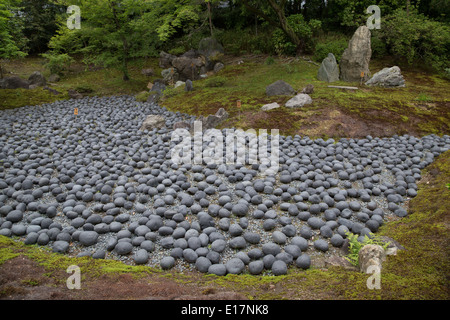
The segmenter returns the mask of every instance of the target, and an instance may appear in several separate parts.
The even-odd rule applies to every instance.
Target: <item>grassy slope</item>
[[[98,277],[104,273],[130,272],[144,277],[148,274],[173,278],[181,283],[206,288],[213,286],[242,292],[249,298],[262,299],[449,299],[449,254],[448,250],[449,228],[448,213],[446,209],[450,207],[449,191],[445,186],[450,176],[450,153],[446,152],[427,169],[417,197],[410,202],[410,215],[396,222],[391,222],[380,228],[380,233],[398,240],[407,249],[389,258],[383,267],[381,279],[381,290],[368,290],[366,286],[367,275],[334,267],[324,270],[315,268],[305,271],[290,269],[288,276],[266,277],[246,275],[219,277],[197,274],[176,274],[139,266],[129,266],[116,261],[101,261],[88,258],[68,258],[34,246],[27,246],[0,236],[0,264],[18,255],[25,255],[43,265],[52,277],[53,272],[64,270],[71,264],[76,264],[91,277]],[[245,63],[228,65],[219,75],[226,78],[225,86],[218,88],[208,88],[205,80],[195,81],[195,92],[174,91],[161,104],[172,110],[205,115],[215,112],[219,107],[225,107],[231,116],[226,124],[245,128],[269,128],[278,127],[283,134],[295,134],[327,109],[334,109],[357,116],[362,120],[376,116],[382,117],[383,113],[374,114],[372,110],[388,110],[383,121],[392,126],[415,120],[412,125],[421,134],[431,133],[448,134],[448,81],[427,73],[422,74],[414,70],[403,70],[408,84],[408,88],[388,90],[366,88],[353,92],[326,88],[328,84],[315,80],[317,67],[304,61],[292,61],[288,63],[279,59],[273,65],[264,65],[264,59],[254,62],[244,59]],[[62,92],[78,87],[89,88],[97,95],[134,94],[144,90],[149,79],[139,74],[142,67],[153,67],[158,75],[159,70],[156,59],[137,63],[131,69],[133,81],[126,83],[120,80],[120,74],[114,70],[83,71],[76,67],[53,88]],[[264,91],[266,86],[278,79],[284,79],[298,91],[310,82],[315,86],[314,104],[301,110],[290,110],[282,108],[268,112],[269,118],[260,116],[259,108],[264,104],[276,101],[283,104],[287,97],[266,98]],[[3,108],[43,103],[66,97],[46,95],[46,91],[39,88],[34,90],[0,90],[0,99]],[[44,70],[40,59],[29,59],[22,62],[13,61],[8,68],[23,77],[36,70]],[[385,64],[376,61],[371,68],[376,72]],[[242,110],[236,108],[236,99],[242,100]],[[349,85],[339,82],[334,84]]]

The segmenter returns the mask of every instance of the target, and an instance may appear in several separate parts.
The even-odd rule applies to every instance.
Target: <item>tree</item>
[[[57,20],[57,16],[65,12],[65,8],[62,6],[51,2],[51,0],[20,0],[20,9],[18,9],[16,13],[20,20],[23,26],[23,34],[26,42],[28,53],[32,54],[45,52],[48,48],[48,42],[55,33],[58,28]]]
[[[52,38],[49,45],[55,55],[67,53],[72,54],[82,53],[85,63],[115,67],[121,70],[125,81],[129,81],[128,63],[130,59],[149,55],[152,46],[146,47],[150,41],[158,41],[155,30],[157,26],[155,22],[144,23],[142,20],[146,12],[151,11],[155,1],[147,0],[55,0],[58,4],[79,6],[81,13],[81,29],[69,30],[66,25],[66,21],[62,19],[57,35]]]
[[[272,25],[281,29],[296,47],[300,47],[301,43],[300,39],[293,29],[289,24],[287,18],[285,14],[286,10],[287,0],[272,0],[260,1],[242,0],[243,5],[250,11],[256,14],[265,20]]]
[[[22,50],[20,42],[21,37],[19,36],[21,32],[21,28],[20,21],[17,20],[13,13],[17,8],[18,2],[13,0],[4,0],[0,3],[0,78],[3,78],[3,69],[1,65],[1,61],[4,59],[8,59],[22,57],[26,56],[27,53]]]

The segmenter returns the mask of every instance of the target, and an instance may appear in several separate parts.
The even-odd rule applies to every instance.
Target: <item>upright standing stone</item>
[[[187,79],[185,83],[185,91],[193,91],[194,87],[193,89],[193,84],[191,80],[189,79]]]
[[[364,72],[363,81],[367,81],[370,77],[369,63],[371,56],[371,34],[369,29],[365,26],[360,26],[356,31],[349,42],[348,48],[346,48],[342,56],[339,67],[340,67],[340,78],[342,81],[353,82],[360,81],[362,72]]]
[[[318,80],[323,81],[330,82],[334,82],[339,80],[339,67],[338,67],[336,59],[333,53],[329,53],[327,57],[323,60],[321,65],[318,71]]]

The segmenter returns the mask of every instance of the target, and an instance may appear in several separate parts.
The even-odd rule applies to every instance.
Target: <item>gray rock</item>
[[[310,96],[307,94],[300,93],[292,98],[286,102],[285,106],[289,108],[298,108],[302,107],[307,104],[311,104],[313,102]]]
[[[165,127],[166,123],[166,121],[164,117],[159,115],[148,115],[147,117],[142,124],[140,131],[142,131],[146,130],[150,131],[155,128],[158,129]]]
[[[98,233],[94,231],[82,231],[79,236],[79,240],[81,244],[85,246],[89,246],[94,245],[97,241],[98,237]]]
[[[208,258],[201,256],[199,257],[198,257],[195,263],[195,267],[201,272],[204,273],[208,272],[209,267],[213,264],[211,262]]]
[[[14,223],[21,221],[23,218],[23,212],[19,210],[11,210],[6,216],[6,220],[11,222]]]
[[[17,76],[10,76],[12,77],[7,77],[3,78],[0,82],[0,88],[3,89],[17,89],[21,88],[25,89],[29,89],[29,82]]]
[[[280,244],[285,244],[287,239],[286,235],[283,233],[279,231],[274,231],[272,234],[272,238],[275,243]]]
[[[102,249],[96,251],[92,254],[92,258],[95,259],[105,259],[106,255],[106,251]]]
[[[192,81],[189,79],[188,78],[185,82],[185,86],[184,90],[188,92],[193,91],[194,89]]]
[[[255,275],[261,274],[264,268],[264,264],[263,261],[259,260],[255,261],[253,261],[249,263],[248,267],[250,274]]]
[[[66,253],[69,248],[69,243],[65,241],[55,241],[52,246],[52,248],[53,252],[62,253]]]
[[[319,250],[324,252],[328,251],[328,243],[324,240],[321,239],[314,241],[314,247]]]
[[[343,237],[339,234],[334,234],[331,238],[330,240],[331,244],[335,247],[341,247],[343,245],[344,241]]]
[[[252,244],[256,244],[260,242],[261,237],[258,233],[252,232],[245,232],[243,235],[244,239],[248,242]]]
[[[279,275],[283,275],[287,274],[287,265],[284,261],[280,260],[276,260],[272,265],[271,269],[274,275],[278,276]]]
[[[364,72],[363,81],[367,81],[370,77],[369,65],[372,53],[371,48],[371,32],[367,26],[360,26],[355,32],[351,39],[350,39],[348,47],[344,50],[339,64],[340,70],[340,80],[350,82],[359,82],[361,78],[361,72]]]
[[[133,249],[133,245],[129,242],[123,241],[117,243],[114,249],[115,252],[120,255],[125,255],[129,254],[132,250]]]
[[[42,245],[47,245],[49,243],[50,239],[46,232],[39,234],[37,241],[37,244]]]
[[[188,79],[192,80],[196,80],[200,78],[200,69],[203,65],[203,61],[202,61],[201,57],[195,57],[181,56],[173,59],[172,62],[172,66],[176,68],[179,74],[179,80],[184,81]]]
[[[177,56],[173,55],[167,53],[163,51],[161,51],[160,54],[159,62],[159,66],[164,69],[172,66],[172,62],[176,57]]]
[[[169,256],[168,256],[166,257],[165,257],[161,260],[160,265],[163,270],[167,270],[173,268],[175,264],[175,259],[173,257]]]
[[[269,255],[270,254],[274,256],[275,256],[282,251],[281,250],[280,246],[278,244],[271,242],[267,242],[269,243],[263,244],[262,249],[262,250],[265,255]]]
[[[208,273],[213,274],[220,276],[222,276],[226,275],[227,271],[227,267],[223,264],[218,264],[212,264],[208,269]]]
[[[309,255],[307,254],[303,254],[296,259],[296,263],[297,267],[304,269],[308,269],[309,268],[311,264],[311,260]]]
[[[224,54],[224,50],[223,46],[219,43],[217,39],[210,37],[208,37],[201,40],[200,39],[198,50],[200,54],[201,54],[210,60],[212,59],[213,60],[217,59],[218,55],[223,54]]]
[[[262,111],[267,111],[278,108],[281,106],[276,102],[273,102],[273,103],[263,105],[261,108]]]
[[[217,73],[225,67],[223,63],[219,62],[215,64],[214,67],[213,71],[216,73]]]
[[[323,60],[319,69],[318,72],[317,78],[321,81],[332,82],[339,81],[339,68],[335,57],[333,53],[329,53],[327,57]]]
[[[161,75],[165,84],[173,84],[177,82],[179,77],[179,75],[176,70],[175,68],[171,67],[170,68],[164,69],[161,71]],[[152,91],[154,90],[152,86]]]
[[[281,80],[279,80],[271,84],[266,87],[266,94],[267,96],[286,95],[291,96],[295,94],[295,90],[292,87],[292,86],[285,82]]]
[[[230,240],[229,243],[230,248],[235,249],[244,249],[247,245],[247,244],[246,240],[241,235]]]
[[[134,257],[134,259],[135,263],[139,265],[140,264],[145,264],[148,262],[149,258],[149,254],[147,250],[143,249],[139,249],[136,253]]]
[[[221,239],[216,239],[211,245],[211,250],[213,250],[220,253],[224,251],[227,245],[227,243],[226,241]]]
[[[245,266],[244,262],[241,259],[237,258],[233,258],[228,261],[225,264],[227,272],[233,274],[239,274],[244,270]]]
[[[301,250],[297,245],[291,244],[286,246],[285,247],[285,252],[289,254],[295,259],[299,256],[301,255]]]
[[[369,86],[390,87],[405,87],[405,81],[398,66],[394,66],[390,68],[385,68],[374,74],[372,78],[365,83],[365,84]]]
[[[193,249],[189,248],[183,250],[183,258],[188,262],[193,263],[197,260],[198,256],[198,255]]]
[[[301,251],[304,251],[308,249],[308,243],[306,239],[302,237],[297,236],[292,238],[290,243],[299,247]]]
[[[47,85],[46,84],[46,80],[44,76],[38,71],[35,71],[29,76],[28,81],[30,86],[38,87]]]
[[[241,217],[245,216],[248,212],[248,206],[242,203],[238,203],[234,205],[233,205],[232,209],[232,213],[236,215],[237,216]]]

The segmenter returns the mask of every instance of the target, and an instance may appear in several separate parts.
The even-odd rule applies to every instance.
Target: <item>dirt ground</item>
[[[66,282],[71,275],[62,271],[53,273],[50,277],[47,270],[36,262],[24,256],[19,256],[5,262],[0,267],[0,299],[9,300],[110,300],[114,299],[127,300],[238,300],[247,299],[244,295],[234,292],[225,291],[206,287],[201,290],[195,286],[177,283],[172,280],[151,275],[137,278],[129,274],[119,274],[103,275],[94,279],[88,275],[82,277],[80,289],[68,289]]]

